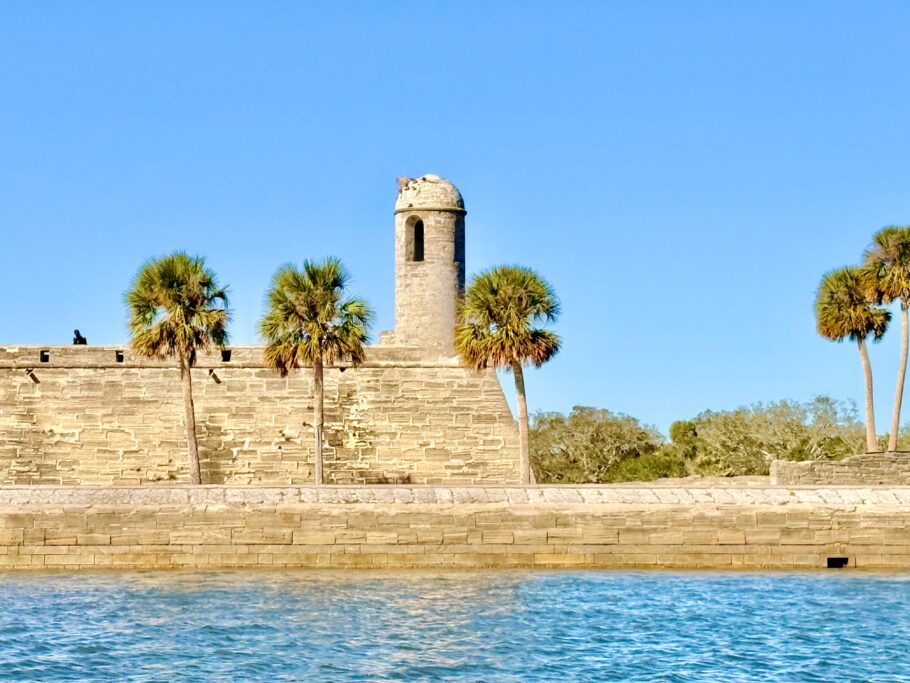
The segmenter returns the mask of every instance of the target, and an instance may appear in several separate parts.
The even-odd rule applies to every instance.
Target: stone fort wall
[[[531,488],[479,487],[297,487],[275,488],[186,487],[104,488],[0,487],[0,569],[165,568],[261,567],[478,568],[539,567],[543,568],[824,569],[832,562],[849,568],[910,569],[910,487],[855,488],[835,487],[808,489],[629,485]]]
[[[178,370],[173,364],[133,358],[126,347],[22,347],[0,347],[0,485],[163,485],[188,482],[182,396]],[[368,349],[367,362],[358,368],[335,367],[326,371],[326,446],[324,452],[327,483],[504,484],[518,482],[517,428],[494,371],[478,373],[449,360],[427,361],[415,350],[379,346]],[[234,347],[228,360],[216,355],[201,357],[193,373],[203,484],[285,486],[309,483],[313,480],[312,373],[303,369],[283,378],[264,366],[261,347]]]
[[[864,485],[910,485],[910,453],[878,453],[853,456],[837,461],[809,461],[795,462],[778,460],[772,463],[770,473],[772,484],[785,485],[844,485],[849,484]]]

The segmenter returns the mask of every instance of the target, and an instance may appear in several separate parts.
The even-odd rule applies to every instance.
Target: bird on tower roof
[[[429,174],[417,178],[399,177],[398,182],[399,193],[396,203],[396,213],[416,209],[450,211],[460,213],[465,213],[463,197],[457,187],[449,181],[437,175]]]

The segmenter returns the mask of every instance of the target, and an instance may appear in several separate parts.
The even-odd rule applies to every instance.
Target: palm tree
[[[867,452],[879,452],[876,435],[874,417],[872,372],[865,340],[870,334],[876,342],[884,335],[891,317],[890,312],[874,305],[865,289],[861,269],[852,267],[846,267],[826,273],[818,289],[815,307],[818,332],[824,337],[839,342],[847,338],[857,343],[865,376],[866,394],[866,430]]]
[[[275,274],[267,297],[267,311],[260,323],[260,331],[266,342],[265,361],[285,377],[290,370],[306,366],[313,367],[314,379],[315,484],[323,484],[323,462],[324,394],[323,371],[325,364],[346,358],[356,365],[364,360],[372,311],[364,300],[345,297],[350,277],[340,260],[330,257],[321,262],[304,261],[302,271],[292,264],[283,265]]]
[[[191,368],[195,365],[197,352],[209,350],[213,345],[222,349],[228,340],[227,325],[230,318],[226,289],[218,284],[214,271],[207,267],[202,257],[192,257],[180,251],[163,257],[147,261],[139,271],[126,295],[126,301],[130,314],[131,347],[137,355],[149,358],[178,358],[183,390],[187,444],[189,453],[191,483],[200,485],[201,479],[192,388]]]
[[[461,303],[455,333],[455,346],[464,364],[479,370],[492,366],[512,370],[515,379],[519,422],[520,471],[521,484],[530,484],[531,476],[528,437],[528,418],[523,366],[530,363],[539,368],[559,351],[560,339],[554,332],[534,326],[543,323],[554,322],[560,313],[559,303],[553,288],[533,270],[518,266],[501,266],[481,273],[473,278]]]
[[[908,307],[910,307],[910,227],[887,227],[878,232],[873,238],[872,244],[866,252],[863,273],[868,293],[876,303],[888,304],[899,300],[901,316],[901,351],[891,426],[887,450],[892,453],[896,450],[900,423],[900,417],[908,357]]]

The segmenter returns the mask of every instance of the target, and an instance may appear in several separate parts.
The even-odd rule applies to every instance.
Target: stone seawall
[[[0,347],[0,484],[77,485],[171,485],[188,480],[180,371],[171,363],[134,358],[126,347],[64,347]],[[389,483],[430,484],[509,484],[518,482],[518,430],[494,371],[478,372],[460,367],[453,359],[425,360],[408,347],[369,347],[366,363],[356,369],[338,365],[326,370],[325,474],[327,481],[342,484]],[[202,474],[204,484],[284,486],[311,483],[313,478],[312,373],[303,369],[283,378],[264,364],[261,347],[234,347],[229,356],[201,355],[193,374]]]
[[[843,487],[809,488],[619,485],[570,488],[308,487],[264,488],[197,487],[110,488],[0,487],[0,569],[34,569],[267,567],[394,568],[431,567],[498,568],[502,567],[782,569],[824,569],[830,558],[846,558],[847,567],[910,569],[910,487],[868,488]]]
[[[858,455],[837,461],[804,461],[800,462],[782,461],[774,461],[771,466],[770,475],[771,483],[775,485],[819,485],[870,485],[874,486],[903,485],[910,485],[910,453],[897,453],[891,454],[882,453]]]

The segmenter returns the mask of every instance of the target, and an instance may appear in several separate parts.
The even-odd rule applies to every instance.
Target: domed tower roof
[[[449,211],[462,214],[466,213],[462,196],[459,190],[449,181],[436,175],[429,174],[416,178],[399,177],[399,194],[396,202],[395,213],[413,210],[426,210]]]

